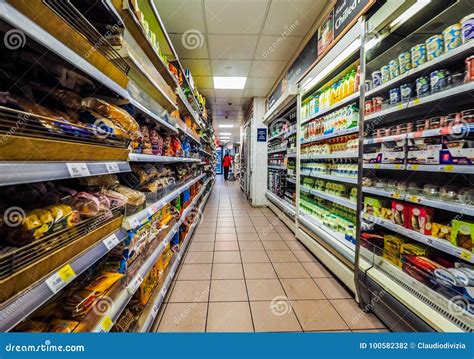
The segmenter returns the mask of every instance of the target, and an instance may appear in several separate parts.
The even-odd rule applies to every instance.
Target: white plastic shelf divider
[[[316,155],[312,154],[308,155],[301,155],[301,160],[331,159],[348,158],[358,158],[358,152],[334,152],[336,153],[326,154]]]
[[[323,116],[351,103],[352,102],[357,102],[358,99],[360,95],[359,91],[345,98],[339,102],[326,109],[312,115],[306,119],[301,120],[301,125],[302,125],[308,122],[313,119]]]
[[[186,162],[184,163],[193,162],[201,162],[201,159],[191,158],[176,157],[162,156],[143,154],[134,153],[130,153],[129,156],[129,161],[136,162],[148,162],[167,163]]]
[[[186,183],[165,196],[158,201],[148,206],[143,210],[137,213],[132,215],[125,218],[123,223],[123,227],[127,230],[133,229],[138,227],[145,221],[154,214],[191,186],[207,175],[202,174],[196,178],[191,180]]]
[[[270,150],[266,153],[269,154],[270,154],[282,152],[286,152],[287,150],[286,146],[285,148],[282,148],[274,150]]]
[[[54,162],[44,161],[33,162],[29,161],[25,162],[10,161],[0,162],[0,186],[4,186],[45,181],[94,176],[108,174],[127,172],[131,172],[130,164],[124,161],[92,162]]]
[[[316,236],[324,241],[329,244],[350,261],[353,263],[355,262],[355,245],[351,242],[345,239],[344,234],[334,231],[330,229],[323,224],[318,220],[309,214],[300,212],[298,216],[298,221],[302,223],[305,227],[313,232]]]
[[[404,110],[412,109],[422,105],[426,105],[435,102],[454,96],[464,94],[468,94],[474,90],[474,82],[470,82],[461,85],[452,87],[443,91],[438,92],[427,96],[415,99],[407,103],[399,104],[384,110],[379,111],[375,113],[365,116],[365,121],[369,122],[375,119],[388,116],[397,112]]]
[[[448,201],[444,201],[440,199],[430,198],[418,195],[414,195],[406,193],[401,193],[397,191],[388,191],[383,189],[379,189],[371,187],[363,187],[362,189],[364,193],[368,193],[385,197],[407,201],[413,203],[421,204],[427,206],[441,209],[465,215],[474,216],[474,206],[465,203]]]
[[[305,140],[301,140],[301,144],[306,144],[320,141],[335,137],[343,136],[359,132],[359,127],[355,127],[353,128],[347,129],[340,131],[324,135],[316,136],[310,139]]]
[[[352,201],[348,199],[333,195],[317,190],[303,186],[300,186],[300,190],[330,201],[344,206],[351,209],[356,210],[357,208],[357,203]]]
[[[189,244],[194,233],[195,229],[199,223],[195,221],[191,226],[181,248],[178,253],[174,256],[173,261],[170,265],[171,267],[169,272],[161,288],[158,296],[152,304],[152,306],[148,312],[145,320],[143,324],[139,327],[138,332],[148,332],[151,328],[154,322],[170,286],[173,279],[176,274],[178,267],[186,251]],[[206,195],[201,204],[198,210],[202,210],[209,196],[211,191],[209,191]]]
[[[148,116],[152,118],[161,125],[163,126],[170,131],[175,132],[173,133],[178,133],[178,130],[171,124],[164,120],[158,115],[150,110],[132,97],[130,95],[128,98],[131,104],[133,105],[139,110]]]
[[[447,63],[467,56],[472,53],[472,43],[468,43],[464,44],[459,47],[448,52],[415,68],[410,70],[403,74],[387,82],[368,91],[365,95],[367,98],[379,93],[383,92],[395,87],[395,85],[400,84],[406,82],[408,78],[411,78],[417,75],[422,75],[426,74],[428,69],[433,69]]]
[[[474,174],[474,166],[464,165],[453,165],[449,164],[445,165],[428,165],[406,164],[406,170],[417,171],[437,172],[452,173]]]
[[[387,220],[363,213],[363,218],[368,221],[376,224],[419,242],[427,245],[449,254],[462,259],[470,263],[474,263],[473,253],[464,249],[457,247],[453,245],[449,242],[445,240],[422,234],[413,230],[400,226]]]
[[[293,218],[294,218],[296,214],[296,210],[295,207],[286,201],[280,198],[268,190],[266,192],[266,197],[284,212]]]
[[[284,170],[288,169],[287,168],[283,166],[268,165],[268,169]]]
[[[138,289],[140,284],[150,271],[160,256],[167,245],[179,229],[181,225],[191,211],[193,209],[206,188],[204,184],[199,194],[195,196],[191,203],[183,212],[180,219],[169,232],[159,245],[150,255],[138,270],[134,277],[129,282],[128,286],[122,289],[109,310],[103,317],[92,331],[95,332],[106,332],[110,330],[112,326],[103,326],[104,320],[115,323],[135,293]]]
[[[5,332],[10,330],[16,325],[37,309],[70,283],[62,282],[56,286],[52,287],[48,286],[48,279],[57,276],[57,272],[40,280],[25,290],[10,299],[4,304],[0,310],[0,316],[2,319],[0,322],[0,331]],[[75,274],[74,279],[88,269],[96,262],[103,257],[128,236],[127,232],[123,229],[119,229],[80,254],[71,261],[58,268],[57,271],[68,265],[70,265]]]
[[[404,164],[383,164],[377,163],[375,164],[363,164],[363,168],[366,169],[374,169],[393,170],[404,170],[406,169],[406,165]]]

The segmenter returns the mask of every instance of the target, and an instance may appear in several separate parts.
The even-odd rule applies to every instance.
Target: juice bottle
[[[352,95],[350,94],[354,93],[355,82],[356,80],[356,75],[355,70],[352,70],[349,75],[349,90],[348,95]]]
[[[354,93],[360,90],[360,65],[358,65],[357,68],[356,76],[355,81]]]

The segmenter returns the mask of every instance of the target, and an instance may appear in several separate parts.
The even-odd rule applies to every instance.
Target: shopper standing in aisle
[[[229,170],[232,164],[232,158],[229,154],[228,152],[227,152],[223,159],[224,178],[226,180],[228,180],[229,172]]]

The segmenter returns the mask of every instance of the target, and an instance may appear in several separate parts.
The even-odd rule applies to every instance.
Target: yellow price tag
[[[57,272],[61,279],[66,283],[67,283],[73,279],[76,275],[76,274],[73,269],[69,264],[68,264],[63,267]]]
[[[454,170],[454,165],[447,165],[445,166],[444,167],[444,171],[449,172],[455,171]]]
[[[397,106],[397,110],[402,110],[404,108],[402,104],[400,104]]]
[[[408,197],[408,201],[417,203],[419,202],[419,198],[416,196],[412,196],[414,195]]]
[[[105,316],[101,324],[101,328],[102,327],[104,331],[109,332],[113,324],[113,323],[110,317],[109,316]]]
[[[376,164],[375,163],[374,168],[379,169],[381,168],[381,165],[380,164]]]
[[[472,256],[472,253],[470,252],[465,251],[461,251],[460,257],[466,260],[471,260]]]
[[[420,104],[421,100],[418,98],[414,100],[413,101],[413,105],[417,105]]]
[[[417,164],[413,165],[411,167],[412,170],[418,170],[419,169],[419,165]]]
[[[398,192],[394,192],[393,194],[392,192],[392,197],[397,199],[401,198],[401,194]]]
[[[395,169],[398,169],[396,170],[401,169],[401,164],[396,164],[395,167]]]

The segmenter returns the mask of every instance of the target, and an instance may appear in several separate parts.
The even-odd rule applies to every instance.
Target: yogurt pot
[[[398,88],[394,88],[389,91],[390,97],[390,105],[395,105],[401,102],[401,95],[400,88],[396,87]]]
[[[461,24],[457,23],[446,28],[443,32],[443,36],[445,52],[451,51],[452,50],[462,45]]]
[[[427,76],[423,76],[416,79],[416,88],[417,96],[420,97],[428,95],[431,93],[430,84],[430,80]]]
[[[382,79],[382,83],[386,83],[386,82],[390,81],[390,75],[389,66],[387,65],[383,66],[382,66],[380,70]]]
[[[400,88],[401,100],[402,103],[406,103],[410,101],[410,99],[414,98],[415,97],[415,93],[414,93],[412,84],[410,83],[406,84],[402,84]]]
[[[426,40],[425,45],[426,43],[427,59],[428,61],[432,60],[440,56],[444,53],[444,46],[443,37],[440,35],[434,35]]]
[[[412,67],[411,57],[411,53],[409,52],[402,52],[398,57],[400,72],[400,74],[403,74],[409,71]]]
[[[419,44],[412,47],[411,50],[412,67],[415,68],[421,65],[427,61],[426,50],[426,45],[424,44]]]
[[[400,68],[398,59],[394,59],[396,60],[391,60],[389,63],[389,73],[390,79],[393,79],[399,76],[400,74]]]
[[[462,39],[463,43],[465,43],[473,39],[474,39],[474,13],[473,13],[461,19],[462,33]]]
[[[373,86],[374,88],[380,86],[382,83],[382,72],[380,71],[374,71],[372,74],[372,80]]]

